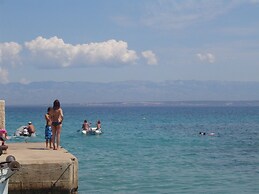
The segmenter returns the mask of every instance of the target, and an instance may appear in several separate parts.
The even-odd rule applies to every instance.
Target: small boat
[[[81,130],[82,134],[89,135],[98,135],[102,134],[102,130],[101,129],[97,129],[97,127],[92,127],[92,129],[91,127],[89,131],[83,130]]]
[[[10,155],[6,157],[6,161],[2,162],[0,162],[0,193],[3,194],[8,194],[8,188],[9,178],[19,170],[20,166],[19,162],[16,161],[14,156]],[[2,150],[0,148],[0,155],[2,154]]]
[[[27,137],[36,136],[36,134],[34,133],[30,134],[27,129],[27,126],[22,126],[18,128],[15,133],[14,136],[22,136]]]

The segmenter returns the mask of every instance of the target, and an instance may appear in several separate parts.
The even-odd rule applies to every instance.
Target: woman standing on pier
[[[63,112],[61,106],[60,108],[60,104],[59,100],[56,99],[53,103],[53,108],[50,113],[52,122],[51,126],[52,128],[52,137],[53,149],[55,150],[59,149],[60,143],[60,138],[62,126],[63,118]]]

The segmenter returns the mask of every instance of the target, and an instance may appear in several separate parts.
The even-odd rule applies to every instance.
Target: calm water
[[[162,107],[113,108],[95,107],[63,107],[65,118],[62,132],[61,143],[63,147],[75,155],[79,160],[79,193],[147,193],[213,193],[217,194],[224,193],[228,194],[245,193],[259,193],[259,107],[172,107],[168,108]],[[24,125],[29,121],[33,122],[37,129],[37,137],[29,141],[44,141],[44,115],[47,107],[6,107],[6,124],[9,134],[13,133],[19,126]],[[77,132],[85,118],[93,123],[99,118],[102,122],[103,134],[99,136],[86,136]],[[216,136],[200,136],[199,131],[214,132]],[[22,139],[11,139],[10,142],[25,141]]]

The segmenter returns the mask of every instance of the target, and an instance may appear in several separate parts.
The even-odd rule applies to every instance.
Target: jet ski
[[[97,129],[97,127],[91,127],[90,130],[81,130],[81,133],[87,135],[98,135],[102,134],[102,129],[100,128],[101,129]]]
[[[36,134],[34,133],[30,134],[28,131],[27,126],[22,126],[18,128],[15,133],[14,136],[22,136],[27,137],[36,136]]]

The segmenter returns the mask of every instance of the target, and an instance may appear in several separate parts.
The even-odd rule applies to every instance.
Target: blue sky
[[[78,81],[107,82],[131,80],[148,80],[157,82],[168,80],[209,80],[232,81],[259,81],[259,0],[131,0],[0,0],[0,83],[20,82],[25,83],[37,81]]]

